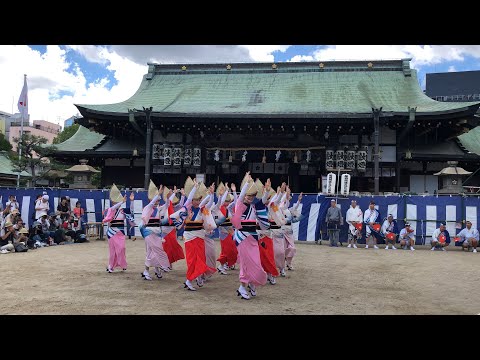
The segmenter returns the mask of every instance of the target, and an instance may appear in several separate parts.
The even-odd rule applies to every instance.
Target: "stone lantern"
[[[91,183],[91,178],[92,174],[101,172],[88,165],[87,166],[88,160],[84,159],[80,159],[80,165],[75,165],[70,168],[64,171],[73,173],[74,180],[73,184],[69,184],[69,188],[82,189],[91,189],[95,188]]]
[[[447,161],[449,166],[443,169],[439,172],[434,174],[434,175],[442,177],[442,185],[438,192],[440,194],[459,194],[464,192],[462,185],[462,176],[469,175],[473,173],[468,171],[467,171],[460,167],[457,167],[458,161]]]

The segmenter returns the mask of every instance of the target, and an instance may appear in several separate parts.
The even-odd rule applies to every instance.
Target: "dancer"
[[[232,218],[232,223],[235,228],[234,237],[237,247],[240,265],[240,273],[239,275],[240,285],[237,291],[238,296],[240,296],[244,299],[249,300],[250,296],[247,291],[246,287],[249,287],[251,296],[256,296],[256,286],[265,285],[267,279],[267,275],[261,265],[260,255],[258,241],[258,234],[256,230],[256,223],[258,221],[262,229],[268,229],[270,225],[268,220],[267,211],[263,202],[259,201],[254,204],[253,202],[258,190],[248,171],[243,181],[241,192],[235,205],[235,212]]]
[[[415,238],[414,229],[412,229],[409,223],[405,223],[405,227],[400,232],[399,236],[400,242],[400,246],[404,249],[406,250],[408,245],[410,246],[410,251],[414,251]]]
[[[185,200],[184,191],[185,190],[181,189],[181,197],[180,201],[176,195],[178,191],[175,186],[173,191],[164,186],[163,197],[164,202],[169,202],[169,206],[161,209],[160,214],[162,236],[164,239],[163,248],[167,254],[170,264],[169,270],[172,270],[172,264],[177,261],[185,258],[183,247],[178,243],[177,236],[177,230],[169,216],[182,208]]]
[[[113,205],[107,211],[102,223],[108,223],[107,236],[109,247],[109,263],[106,271],[112,273],[115,267],[120,267],[125,271],[127,268],[125,241],[125,220],[129,221],[131,226],[135,226],[133,215],[133,204],[134,196],[133,191],[130,196],[130,209],[125,209],[121,208],[122,204],[126,202],[126,195],[122,197],[121,193],[114,183],[110,191],[110,200]]]
[[[286,262],[285,251],[285,242],[282,227],[285,223],[285,216],[280,208],[280,204],[282,200],[282,190],[280,186],[279,186],[276,193],[268,202],[268,215],[270,226],[270,232],[273,243],[274,254],[275,264],[278,269],[281,276],[286,278],[285,267]]]
[[[389,214],[387,218],[382,225],[381,232],[385,238],[386,248],[384,249],[388,250],[389,248],[389,243],[392,243],[392,249],[396,251],[396,247],[394,245],[396,241],[399,232],[396,220],[394,220],[393,215]]]
[[[360,208],[357,204],[356,200],[352,200],[351,205],[346,214],[346,221],[349,226],[348,237],[348,244],[347,248],[351,248],[353,245],[353,249],[358,247],[356,245],[358,238],[361,238],[361,234],[363,219],[363,213]]]
[[[231,185],[234,190],[234,197],[229,192],[228,182],[224,185],[222,181],[217,188],[217,195],[219,199],[216,205],[211,210],[219,230],[219,235],[221,248],[221,252],[217,260],[221,264],[216,268],[220,274],[227,275],[227,270],[234,266],[237,260],[238,252],[234,241],[233,240],[233,227],[230,219],[233,214],[234,201],[237,199],[235,184]]]
[[[216,265],[215,243],[214,238],[215,234],[214,231],[217,227],[215,220],[211,211],[211,209],[215,206],[214,201],[214,192],[215,184],[212,184],[207,191],[207,197],[208,201],[206,205],[201,209],[204,222],[205,236],[204,238],[206,263],[208,267],[215,269]],[[208,270],[201,276],[201,280],[205,281],[207,279],[211,277],[215,272],[215,271]]]
[[[283,226],[283,234],[285,242],[285,248],[286,268],[293,271],[292,260],[296,253],[296,249],[293,235],[292,224],[301,220],[301,216],[297,216],[297,210],[303,196],[303,193],[300,194],[297,201],[293,207],[289,208],[289,205],[292,198],[290,189],[287,185],[286,190],[286,196],[284,202],[281,206],[281,208],[285,216],[285,223]]]
[[[257,231],[259,235],[259,240],[260,248],[259,246],[261,263],[262,267],[267,274],[267,280],[272,285],[276,285],[276,277],[280,275],[275,263],[275,257],[273,240],[271,234],[272,229],[280,230],[282,228],[269,218],[270,228],[266,230],[262,230],[259,224],[257,224]],[[268,178],[264,187],[258,179],[257,181],[264,190],[263,195],[261,198],[262,202],[266,205],[267,211],[267,216],[269,211],[268,208],[269,203],[276,193],[271,187],[270,179]],[[257,194],[258,199],[261,193]]]
[[[479,232],[477,229],[473,228],[472,229],[472,225],[471,221],[467,220],[466,223],[466,228],[462,229],[457,236],[462,240],[462,245],[463,249],[468,249],[473,248],[473,253],[475,253],[478,251],[476,249],[478,244],[479,238]]]
[[[448,230],[446,230],[446,225],[445,223],[441,223],[439,228],[435,229],[433,233],[432,234],[432,240],[431,242],[432,246],[431,250],[433,251],[437,248],[441,248],[443,250],[441,251],[446,251],[445,247],[449,245],[451,241],[450,236]]]
[[[163,187],[162,185],[157,189],[154,183],[150,180],[148,191],[148,198],[151,202],[142,210],[142,224],[140,227],[140,232],[145,241],[146,254],[145,263],[145,269],[141,275],[146,280],[152,281],[149,271],[149,267],[155,267],[155,276],[160,279],[163,277],[162,270],[167,273],[170,263],[167,254],[163,248],[163,244],[165,241],[162,236],[161,225],[168,223],[168,217],[161,219],[162,210],[167,209],[169,205],[169,201],[168,197],[164,205],[159,205]]]
[[[184,187],[186,193],[188,193],[188,197],[183,207],[169,217],[174,221],[175,226],[180,230],[184,225],[184,237],[185,251],[187,266],[186,280],[184,284],[185,288],[191,291],[198,290],[193,286],[192,282],[195,278],[199,287],[203,287],[203,279],[201,275],[208,271],[216,272],[215,268],[211,268],[206,263],[205,248],[204,237],[205,239],[204,220],[201,208],[206,204],[209,199],[205,196],[207,190],[203,183],[199,185],[196,181],[188,177]],[[202,197],[205,197],[202,201]]]

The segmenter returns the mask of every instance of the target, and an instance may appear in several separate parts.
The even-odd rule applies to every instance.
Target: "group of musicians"
[[[396,250],[395,244],[399,243],[401,249],[408,249],[414,252],[415,238],[415,231],[407,221],[405,227],[400,230],[397,223],[392,214],[388,214],[387,218],[383,222],[379,212],[375,207],[375,201],[371,201],[367,210],[363,213],[355,200],[351,200],[351,205],[346,214],[346,221],[348,225],[348,248],[357,248],[357,240],[361,239],[363,227],[365,227],[365,248],[369,249],[369,242],[373,242],[373,248],[378,249],[377,242],[385,242],[385,249],[388,250],[390,246],[394,250]],[[331,206],[328,210],[325,220],[330,241],[330,246],[337,246],[340,228],[343,224],[343,218],[340,209],[337,207],[336,200],[332,199]],[[457,244],[459,241],[464,249],[476,253],[476,249],[479,239],[479,231],[473,227],[471,221],[466,221],[466,227],[453,239]],[[446,247],[451,243],[451,239],[445,223],[441,223],[439,227],[432,233],[431,248],[432,251],[438,249],[446,252]]]

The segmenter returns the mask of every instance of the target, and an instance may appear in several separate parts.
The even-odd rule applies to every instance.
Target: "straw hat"
[[[255,183],[257,187],[258,191],[256,195],[257,198],[260,199],[262,198],[264,191],[264,185],[258,178],[255,182]]]
[[[272,188],[270,188],[269,194],[267,198],[267,200],[270,200],[276,193],[276,191]]]
[[[223,191],[222,194],[224,194],[224,191],[228,191],[227,190],[224,184],[222,183],[224,182],[220,182],[220,183],[217,188],[216,193],[216,194],[219,198],[221,195],[221,191]]]
[[[171,190],[167,187],[165,186],[163,190],[163,197],[166,202],[167,198],[167,197],[169,193]],[[179,202],[179,198],[176,196],[175,196],[172,202],[174,204],[178,203]]]
[[[110,191],[110,199],[111,201],[116,203],[123,202],[124,197],[122,195],[120,191],[114,183]]]
[[[151,201],[157,194],[158,196],[158,189],[151,179],[149,184],[148,191],[148,199]]]
[[[30,232],[25,228],[21,228],[19,231],[19,233],[23,234],[27,234]]]
[[[203,198],[206,194],[208,189],[206,187],[202,182],[198,187],[193,197],[193,199]],[[184,188],[185,194],[190,194],[190,192],[194,186],[194,183],[190,176],[188,177],[185,183]]]
[[[9,221],[7,221],[6,223],[5,221],[4,228],[7,228],[14,225]]]
[[[250,186],[247,188],[246,195],[255,195],[258,193],[258,189],[256,183],[252,181],[254,180],[249,180],[249,182]],[[242,181],[241,186],[242,190],[243,188],[243,187],[247,181],[247,177],[246,175]]]

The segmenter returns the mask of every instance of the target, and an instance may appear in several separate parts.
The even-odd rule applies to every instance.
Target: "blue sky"
[[[420,86],[425,89],[425,73],[480,70],[480,46],[476,45],[289,45],[207,45],[203,46],[145,45],[115,45],[111,46],[87,45],[2,45],[0,49],[0,111],[17,112],[16,106],[23,84],[23,74],[27,74],[29,90],[29,112],[31,120],[42,119],[62,124],[64,120],[78,113],[74,104],[114,103],[128,99],[137,90],[143,75],[147,70],[147,62],[169,63],[248,62],[258,61],[263,62],[387,59],[412,58],[411,66],[417,70]]]

